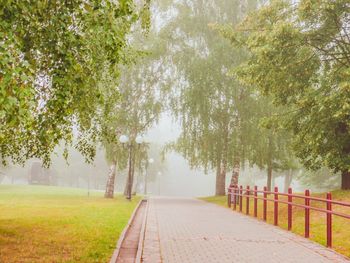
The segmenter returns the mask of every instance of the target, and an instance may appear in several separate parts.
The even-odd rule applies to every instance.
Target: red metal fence
[[[250,200],[253,200],[253,213],[254,217],[258,217],[258,200],[262,200],[263,204],[263,220],[267,221],[267,208],[268,202],[272,202],[274,206],[273,207],[274,225],[278,226],[278,220],[279,212],[278,207],[280,203],[287,205],[288,221],[288,230],[292,230],[293,216],[292,211],[293,207],[305,208],[305,227],[304,236],[309,239],[310,233],[310,210],[321,212],[326,214],[326,225],[327,247],[332,247],[332,215],[350,219],[350,215],[332,210],[332,205],[337,205],[345,207],[350,207],[350,203],[333,200],[331,193],[326,193],[326,198],[322,198],[310,196],[310,190],[305,190],[305,195],[297,194],[293,194],[292,188],[288,188],[288,193],[282,193],[278,191],[278,187],[274,187],[274,191],[268,191],[266,186],[260,191],[256,185],[252,190],[248,185],[245,189],[241,186],[230,186],[228,189],[228,205],[230,208],[233,204],[233,209],[236,210],[238,205],[240,213],[243,211],[243,198],[246,198],[245,206],[246,214],[250,215]],[[324,203],[325,207],[324,209],[310,205],[312,201]],[[298,199],[302,199],[304,200],[303,204],[292,202]],[[287,200],[280,200],[279,196],[287,197]],[[273,198],[267,196],[272,194]]]

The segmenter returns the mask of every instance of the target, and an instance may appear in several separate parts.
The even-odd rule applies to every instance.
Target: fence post
[[[267,219],[267,195],[266,191],[267,193],[267,188],[266,185],[263,189],[264,193],[263,194],[264,199],[263,202],[263,220],[266,221]]]
[[[331,248],[332,246],[332,213],[331,215],[332,209],[332,202],[331,204],[332,196],[330,192],[328,193],[327,194],[327,204],[326,202],[327,210],[327,247]]]
[[[237,185],[234,185],[233,192],[233,209],[236,210],[237,202],[236,204],[237,198]]]
[[[310,192],[309,190],[305,190],[305,207],[306,205],[305,212],[305,238],[309,238],[310,228],[310,200],[309,195],[310,197]]]
[[[257,217],[257,200],[258,202],[257,195],[258,187],[256,186],[254,186],[254,217]]]
[[[275,194],[274,192],[274,225],[277,226],[278,224],[278,187],[275,187],[274,190]]]
[[[292,203],[293,199],[292,194],[292,188],[289,188],[288,191],[288,204],[289,202],[288,207],[288,230],[290,231],[292,228]]]
[[[247,194],[246,201],[246,214],[249,215],[249,202],[250,188],[248,185],[246,188],[246,196]]]
[[[240,212],[242,212],[243,201],[242,203],[243,200],[243,196],[242,198],[243,192],[243,188],[241,184],[239,191],[239,200]]]

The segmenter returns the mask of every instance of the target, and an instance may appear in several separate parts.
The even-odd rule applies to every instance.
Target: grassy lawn
[[[346,256],[350,257],[350,220],[341,218],[337,216],[333,216],[333,249],[340,253],[344,254]],[[323,245],[326,245],[326,218],[325,214],[315,211],[311,211],[310,220],[310,239],[311,239]],[[293,207],[293,226],[292,231],[297,234],[304,236],[304,209],[302,208]],[[279,226],[287,230],[287,205],[283,204],[279,204]],[[331,193],[334,200],[339,200],[350,203],[350,191],[335,191]],[[221,196],[217,197],[209,197],[201,198],[202,200],[214,203],[222,206],[227,207],[227,196]],[[268,203],[267,223],[273,224],[273,203],[269,202]],[[344,208],[333,205],[333,210],[345,213],[350,215],[350,208]],[[258,218],[262,220],[262,200],[258,200]],[[311,201],[311,205],[314,206],[325,208],[325,204]],[[246,198],[243,198],[243,213],[246,213]],[[250,206],[250,214],[253,215],[253,202],[251,199]],[[325,194],[314,194],[314,196],[325,197]],[[238,205],[236,210],[239,210]],[[273,198],[271,195],[269,198]],[[279,197],[281,199],[285,198]],[[297,201],[301,203],[302,201]]]
[[[118,238],[139,200],[136,196],[132,202],[126,201],[124,197],[119,196],[113,200],[103,199],[103,193],[93,191],[88,198],[86,190],[39,186],[0,186],[0,262],[85,262],[108,262],[113,252]]]

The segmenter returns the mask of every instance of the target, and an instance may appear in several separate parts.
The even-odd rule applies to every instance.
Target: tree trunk
[[[271,191],[272,183],[272,166],[270,165],[268,165],[267,174],[267,184],[266,184],[268,192],[269,191]]]
[[[116,168],[117,164],[116,161],[113,161],[112,166],[111,164],[108,178],[105,193],[105,198],[114,198],[114,190],[115,184]]]
[[[235,158],[234,163],[230,185],[232,186],[234,185],[238,186],[239,175],[240,171],[240,162],[239,158]],[[239,198],[241,197],[237,196],[236,197],[235,199],[237,204],[239,204]]]
[[[287,193],[288,192],[288,188],[289,188],[292,182],[293,176],[293,172],[291,169],[287,172],[289,173],[286,173],[284,180],[284,193]]]
[[[131,199],[131,195],[132,181],[132,161],[131,150],[130,148],[129,154],[129,158],[128,173],[126,182],[126,186],[124,192],[124,193],[127,199]]]
[[[240,162],[239,158],[235,158],[234,163],[232,174],[231,180],[230,184],[233,185],[238,185],[239,176],[240,170]]]
[[[216,182],[216,196],[221,196],[226,194],[226,174],[227,168],[228,138],[228,120],[227,122],[226,120],[224,128],[223,126],[224,131],[224,135],[223,150],[221,154],[221,158],[218,158],[221,160],[218,160],[217,164],[217,168],[220,167],[217,171]]]
[[[135,183],[135,160],[136,156],[135,155],[135,150],[132,159],[133,157],[132,161],[133,159],[132,164],[132,172],[131,181],[131,185],[130,192],[132,196],[133,194]]]
[[[342,170],[342,174],[341,189],[344,190],[350,190],[350,170],[344,170],[343,172]]]
[[[126,184],[125,182],[124,193],[123,191],[124,196],[127,196],[128,186],[128,177],[127,175]]]
[[[225,195],[226,191],[225,187],[226,175],[226,165],[224,161],[223,164],[219,166],[219,169],[217,170],[216,183],[216,196],[220,196]]]

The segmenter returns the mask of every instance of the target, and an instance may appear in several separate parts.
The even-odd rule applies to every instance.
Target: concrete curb
[[[142,255],[144,244],[145,235],[146,229],[147,218],[149,207],[149,203],[147,199],[146,200],[144,199],[143,201],[146,201],[146,206],[145,213],[142,224],[139,241],[138,247],[137,254],[135,261],[135,263],[141,263],[142,259]]]
[[[141,200],[140,200],[133,212],[127,224],[123,230],[118,240],[116,247],[112,256],[110,260],[110,263],[116,263],[118,257],[121,249],[121,246],[129,229],[131,225],[134,220],[136,214],[138,210],[143,202],[148,201],[144,199],[143,199]]]

